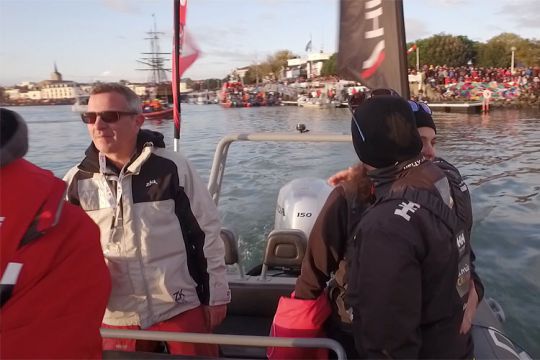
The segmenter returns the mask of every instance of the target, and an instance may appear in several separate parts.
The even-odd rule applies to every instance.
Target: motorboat
[[[173,108],[166,103],[162,101],[155,99],[156,100],[147,101],[143,102],[142,107],[142,113],[145,119],[153,120],[172,119],[173,115]]]
[[[221,236],[225,246],[225,261],[229,269],[228,278],[232,300],[228,307],[227,317],[213,334],[196,334],[102,329],[102,335],[109,337],[120,337],[158,340],[183,341],[220,344],[220,358],[266,359],[266,347],[323,347],[334,351],[337,359],[345,359],[346,355],[341,345],[334,340],[323,338],[302,339],[296,338],[275,338],[269,336],[272,320],[280,298],[291,294],[301,267],[302,259],[306,251],[309,232],[331,189],[322,178],[299,178],[289,182],[280,189],[275,210],[275,228],[268,234],[262,264],[245,271],[238,249],[238,235],[228,229],[222,229]],[[527,353],[505,335],[503,327],[505,316],[503,309],[494,299],[485,298],[479,305],[472,327],[476,359],[532,359]],[[321,133],[241,133],[227,135],[221,139],[216,148],[207,188],[218,207],[230,144],[236,142],[300,142],[305,143],[338,142],[346,143],[351,141],[351,135]],[[106,351],[103,358],[116,358],[128,355],[117,351]],[[300,212],[311,216],[296,217]],[[149,354],[135,354],[134,357],[145,356]]]
[[[143,112],[143,115],[145,119],[153,120],[168,119],[172,119],[173,115],[173,108],[167,108],[165,109],[148,112]]]
[[[297,104],[298,106],[308,108],[326,109],[327,108],[335,107],[335,104],[334,104],[326,98],[310,98],[306,96],[303,95],[298,97]]]

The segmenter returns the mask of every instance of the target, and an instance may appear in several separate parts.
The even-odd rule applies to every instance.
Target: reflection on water
[[[535,356],[540,355],[540,240],[540,163],[540,110],[494,110],[490,115],[473,115],[436,113],[439,154],[458,167],[471,188],[475,218],[473,244],[477,257],[477,268],[485,283],[488,295],[496,298],[504,307],[507,317],[506,330]],[[235,143],[230,148],[220,205],[224,225],[234,229],[240,236],[241,253],[248,267],[261,261],[265,237],[273,228],[275,203],[280,186],[297,177],[312,176],[324,178],[356,161],[356,157],[350,144],[327,144]],[[181,147],[195,165],[203,177],[207,179],[216,144],[223,134],[234,132],[285,131],[293,132],[297,123],[304,123],[311,132],[327,132],[350,133],[350,116],[347,109],[320,110],[289,107],[238,109],[223,109],[218,106],[189,106],[184,106]],[[85,127],[68,106],[16,108],[29,122],[31,144],[28,159],[53,171],[61,177],[68,168],[79,161],[89,141]],[[146,123],[146,127],[163,132],[169,147],[172,143],[172,126],[170,120],[159,123]]]

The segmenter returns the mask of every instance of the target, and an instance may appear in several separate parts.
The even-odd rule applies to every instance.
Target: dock
[[[428,103],[428,105],[432,110],[432,111],[452,113],[481,113],[482,107],[482,102],[465,102],[463,103]]]
[[[428,103],[427,105],[435,112],[460,113],[471,113],[469,114],[477,113],[481,113],[482,107],[482,102],[467,102],[459,103]],[[281,101],[281,106],[298,106],[298,101]],[[342,102],[338,107],[348,107],[347,102]]]
[[[296,101],[281,101],[281,105],[286,106],[298,106],[298,102]]]

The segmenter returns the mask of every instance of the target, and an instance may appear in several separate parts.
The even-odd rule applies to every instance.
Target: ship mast
[[[146,33],[150,36],[144,39],[150,41],[150,52],[145,52],[141,53],[146,56],[136,61],[148,67],[135,70],[146,71],[150,71],[148,78],[149,82],[155,85],[168,82],[166,73],[172,69],[165,67],[165,62],[170,60],[170,56],[166,58],[164,55],[171,55],[167,52],[161,52],[159,42],[159,36],[165,33],[159,31],[158,33],[156,23],[155,14],[152,14],[153,20],[153,29]]]

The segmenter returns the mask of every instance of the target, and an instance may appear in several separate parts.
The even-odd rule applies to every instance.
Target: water
[[[439,154],[458,167],[471,188],[475,219],[473,234],[473,244],[477,257],[477,267],[486,287],[486,294],[497,299],[506,311],[507,319],[505,327],[510,336],[534,355],[540,356],[540,164],[538,160],[540,149],[540,110],[495,110],[490,115],[436,114]],[[240,250],[247,268],[261,261],[265,236],[272,230],[275,203],[279,187],[295,177],[314,176],[324,178],[358,160],[349,144],[234,143],[230,149],[220,202],[220,209],[224,225],[235,230],[240,236]],[[187,105],[183,107],[184,123],[182,129],[181,149],[195,165],[205,180],[208,176],[216,144],[224,134],[234,132],[293,131],[297,123],[302,122],[313,132],[327,131],[348,134],[350,117],[346,109],[319,110],[290,107],[235,109],[225,109],[212,105],[203,106]],[[14,108],[28,120],[31,144],[27,159],[51,170],[60,177],[73,165],[80,160],[89,140],[85,127],[68,106]],[[172,122],[166,121],[162,123],[147,123],[145,127],[163,132],[168,146],[172,145]]]

